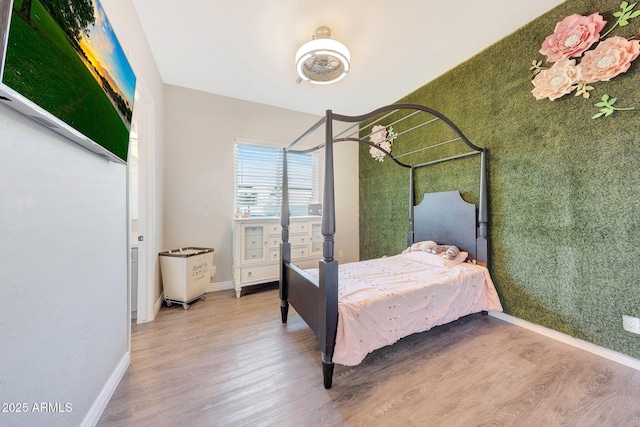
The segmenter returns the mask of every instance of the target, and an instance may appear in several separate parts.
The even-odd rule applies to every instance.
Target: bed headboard
[[[414,228],[413,243],[428,240],[432,240],[438,243],[458,246],[460,250],[469,252],[469,259],[477,259],[479,263],[487,263],[486,257],[477,247],[477,217],[476,206],[463,200],[458,190],[448,192],[426,193],[421,203],[414,207]]]

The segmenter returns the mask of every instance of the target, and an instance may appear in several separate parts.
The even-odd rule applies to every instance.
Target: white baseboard
[[[562,333],[503,313],[490,311],[490,315],[499,319],[527,329],[545,336],[581,349],[613,361],[640,371],[640,360],[631,357],[626,355],[597,345]]]
[[[226,281],[228,282],[223,282],[211,283],[208,288],[208,292],[214,292],[218,291],[234,289],[234,285],[232,281]]]
[[[154,305],[154,315],[152,320],[154,320],[163,304],[164,300],[164,292],[161,292],[160,296],[159,297],[156,301]]]
[[[122,378],[129,366],[131,355],[128,350],[124,355],[107,382],[103,387],[100,393],[92,405],[89,411],[83,420],[80,426],[87,427],[92,427],[96,425],[109,402]]]

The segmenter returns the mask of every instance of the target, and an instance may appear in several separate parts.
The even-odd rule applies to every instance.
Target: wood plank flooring
[[[271,289],[235,298],[234,290],[210,293],[205,301],[197,301],[186,311],[181,306],[163,307],[154,322],[132,326],[132,363],[97,425],[105,426],[448,426],[640,426],[640,372],[489,316],[473,315],[424,333],[412,335],[391,346],[375,351],[356,367],[336,365],[332,390],[323,389],[320,356],[315,335],[292,309],[286,325],[281,324],[278,291]]]

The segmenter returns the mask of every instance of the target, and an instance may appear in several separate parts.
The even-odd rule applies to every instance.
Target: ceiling
[[[132,0],[136,9],[164,83],[259,103],[320,115],[328,108],[339,114],[356,115],[395,101],[408,94],[559,4],[564,0],[322,0],[182,0]],[[318,27],[323,25],[330,27],[333,38],[345,44],[351,51],[351,71],[343,80],[331,85],[316,85],[306,82],[298,83],[294,63],[295,52],[304,43],[310,40]]]

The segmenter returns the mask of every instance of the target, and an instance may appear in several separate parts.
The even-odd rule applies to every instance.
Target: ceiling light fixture
[[[346,46],[336,40],[330,39],[331,31],[327,26],[322,26],[317,29],[313,40],[306,43],[299,48],[295,56],[297,72],[301,79],[316,84],[328,84],[336,82],[345,77],[350,68],[350,53]]]

